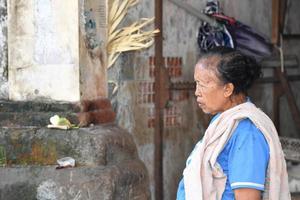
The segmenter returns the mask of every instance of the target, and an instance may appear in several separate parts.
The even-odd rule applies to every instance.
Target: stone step
[[[78,124],[77,114],[80,110],[80,108],[74,104],[63,102],[41,102],[25,101],[27,102],[19,101],[5,101],[1,100],[0,103],[0,127],[8,127],[29,126],[33,126],[44,127],[51,122],[49,122],[49,118],[57,114],[60,116],[65,117],[75,124]]]
[[[143,163],[139,160],[136,147],[133,140],[132,136],[122,129],[113,124],[107,124],[83,128],[64,130],[33,127],[0,127],[0,164],[4,163],[4,167],[0,167],[0,199],[11,200],[28,199],[47,200],[51,199],[67,200],[71,199],[84,200],[92,199],[111,200],[129,200],[133,199],[142,200],[146,200],[150,199],[149,182],[146,168]],[[75,159],[75,168],[56,169],[57,164],[57,160],[64,157],[71,157]]]
[[[114,122],[115,118],[115,114],[113,110],[111,105],[110,100],[101,98],[100,99],[90,100],[83,100],[77,103],[55,102],[37,102],[29,101],[25,102],[19,101],[0,101],[0,127],[38,126],[39,127],[43,127],[49,124],[49,118],[57,114],[62,117],[65,117],[71,121],[71,123],[82,126],[87,126],[91,124],[101,124]]]
[[[79,167],[56,170],[54,166],[29,166],[0,168],[0,175],[1,179],[0,184],[0,199],[10,200],[23,199],[33,199],[42,200],[51,199],[68,200],[72,199],[81,200],[94,200],[98,199],[105,200],[130,200],[134,199],[139,200],[146,200],[150,199],[150,194],[149,189],[147,172],[143,163],[137,160],[128,160],[130,161],[120,163],[117,165],[112,165],[103,167]]]
[[[77,113],[63,112],[37,112],[30,111],[26,112],[0,112],[0,127],[12,127],[27,126],[31,126],[44,127],[50,124],[50,118],[55,115],[59,115],[61,117],[66,117],[70,122],[74,124],[78,124],[78,122]]]
[[[80,111],[78,106],[74,104],[65,102],[48,102],[24,101],[7,101],[1,100],[0,103],[0,112],[11,112],[15,113],[24,112],[73,112],[75,113]]]
[[[57,160],[58,159],[64,157],[72,157],[75,159],[78,166],[97,166],[114,164],[126,160],[137,158],[137,151],[131,135],[113,124],[108,124],[106,125],[96,126],[85,128],[66,130],[30,127],[16,128],[0,128],[0,147],[5,149],[6,162],[8,166],[15,165],[55,165]]]

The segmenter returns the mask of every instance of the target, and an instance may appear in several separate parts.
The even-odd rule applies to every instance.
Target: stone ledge
[[[0,144],[6,151],[6,160],[8,165],[4,167],[0,167],[0,199],[11,200],[21,199],[54,200],[58,199],[63,200],[75,199],[80,200],[96,199],[107,200],[146,200],[150,199],[149,182],[147,171],[143,163],[138,158],[136,147],[130,134],[113,124],[107,124],[105,125],[67,130],[61,130],[33,127],[5,128],[0,128]],[[74,168],[56,169],[56,159],[68,156],[70,156],[76,159],[76,165]]]
[[[73,112],[75,113],[80,111],[80,108],[78,107],[74,104],[66,102],[46,102],[26,101],[8,101],[0,100],[0,112],[50,112]]]
[[[68,118],[72,123],[83,127],[87,126],[91,124],[101,124],[110,123],[114,122],[116,115],[113,110],[109,99],[103,98],[92,100],[83,100],[79,102],[70,103],[64,102],[53,102],[15,101],[0,101],[0,126],[10,127],[23,126],[34,126],[43,127],[50,123],[49,118],[56,114]]]
[[[138,158],[136,147],[130,134],[113,124],[108,124],[106,125],[67,130],[62,130],[42,128],[0,128],[0,146],[3,146],[6,150],[6,159],[8,165],[55,165],[57,159],[68,156],[75,158],[77,166],[97,166],[114,164],[125,160]]]
[[[38,166],[0,168],[0,175],[1,179],[0,184],[0,199],[10,200],[21,199],[36,199],[40,200],[51,199],[67,200],[71,199],[84,200],[91,199],[112,200],[130,200],[134,199],[139,200],[145,200],[150,199],[150,195],[148,185],[148,178],[145,167],[139,160],[132,160],[130,161],[125,161],[117,165],[93,167],[80,167],[56,170],[54,166],[46,166],[40,167]]]
[[[57,114],[57,115],[65,117],[68,119],[73,123],[78,124],[77,114],[76,113],[58,112],[21,112],[23,113],[17,112],[0,112],[0,127],[8,127],[31,126],[44,127],[50,123],[50,117],[51,117]]]

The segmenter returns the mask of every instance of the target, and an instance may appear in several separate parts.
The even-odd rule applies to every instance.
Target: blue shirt
[[[269,147],[267,142],[264,136],[260,130],[248,119],[241,120],[227,143],[217,159],[217,161],[222,168],[224,173],[227,177],[227,179],[224,194],[223,192],[222,200],[234,200],[234,195],[233,190],[239,188],[251,188],[263,191],[264,187],[268,164],[269,158]],[[177,200],[185,200],[185,195],[184,182],[182,178],[178,186],[177,195]],[[212,120],[213,121],[220,115],[216,115]],[[189,157],[186,164],[188,165],[190,161],[190,157]],[[196,148],[201,142],[200,140],[195,147]]]

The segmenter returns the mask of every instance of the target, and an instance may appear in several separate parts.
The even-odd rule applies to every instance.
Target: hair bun
[[[259,78],[262,74],[261,70],[261,66],[258,64],[254,58],[247,56],[236,50],[231,48],[223,47],[219,47],[210,51],[201,58],[200,59],[204,58],[208,59],[211,57],[215,57],[217,56],[220,60],[216,67],[218,74],[219,78],[225,83],[232,83],[234,86],[234,93],[237,94],[242,92],[246,94],[248,89],[252,86],[255,80]]]
[[[245,62],[246,68],[248,73],[247,73],[252,80],[255,80],[259,78],[262,74],[261,70],[261,66],[258,64],[254,58],[246,56],[244,56],[245,58]]]

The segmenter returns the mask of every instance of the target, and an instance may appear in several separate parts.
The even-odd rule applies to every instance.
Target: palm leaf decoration
[[[157,28],[156,30],[144,31],[141,29],[153,22],[155,18],[143,18],[136,22],[135,22],[129,26],[117,29],[119,25],[126,15],[129,8],[137,4],[139,0],[113,0],[112,4],[109,11],[108,22],[108,40],[107,44],[108,60],[108,68],[111,67],[121,53],[127,51],[139,50],[147,48],[151,46],[154,42],[154,35],[160,31]]]

